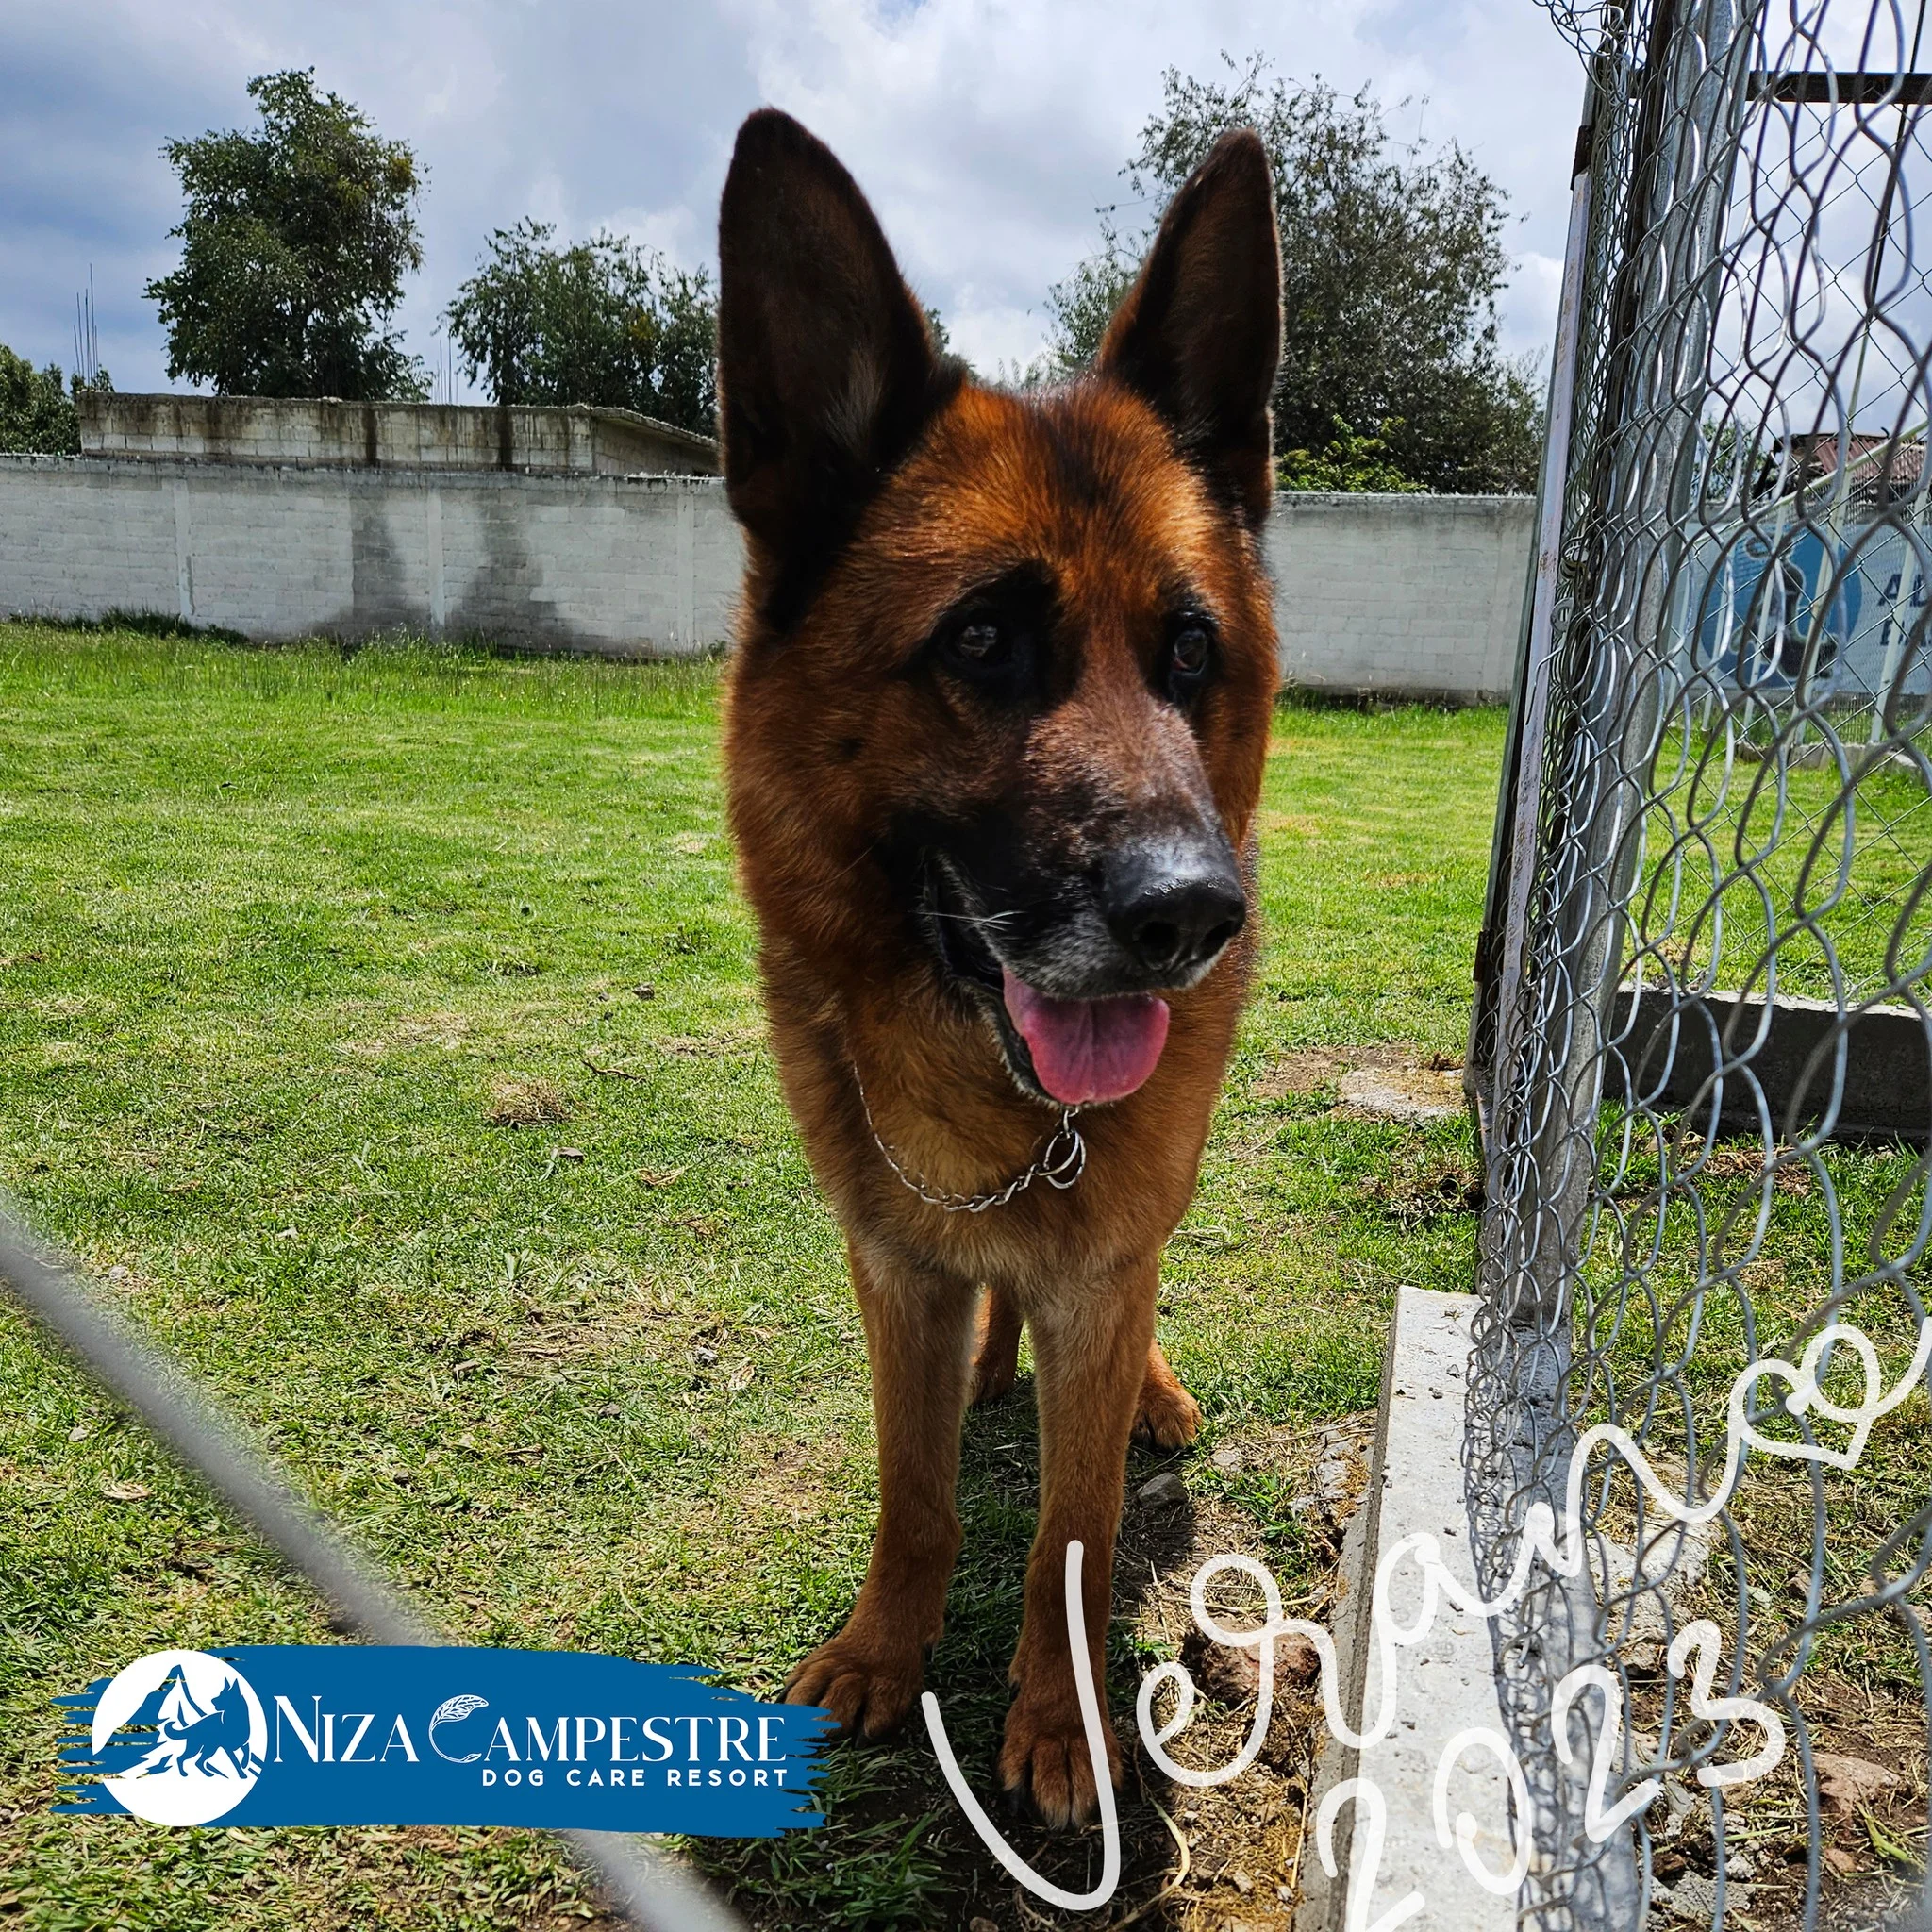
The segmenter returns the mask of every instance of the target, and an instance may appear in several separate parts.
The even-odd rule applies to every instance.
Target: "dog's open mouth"
[[[953,978],[978,995],[991,1019],[1011,1071],[1024,1088],[1065,1107],[1097,1104],[1124,1098],[1150,1078],[1164,1050],[1170,1021],[1168,1002],[1148,992],[1094,998],[1062,998],[1044,992],[1019,977],[991,948],[983,922],[967,913],[952,882],[934,867],[926,891],[927,924],[942,966]]]

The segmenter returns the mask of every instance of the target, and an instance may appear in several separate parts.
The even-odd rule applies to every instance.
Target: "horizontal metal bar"
[[[0,1285],[47,1331],[60,1340],[93,1378],[141,1417],[155,1436],[340,1610],[344,1621],[379,1644],[420,1644],[445,1641],[404,1593],[371,1574],[300,1499],[263,1451],[245,1441],[236,1425],[171,1362],[88,1288],[78,1269],[27,1235],[15,1219],[0,1210]],[[631,1837],[603,1832],[569,1831],[557,1834],[640,1932],[743,1932],[742,1922],[692,1879],[665,1864]]]
[[[1837,72],[1819,70],[1787,73],[1756,71],[1748,77],[1749,99],[1809,105],[1871,105],[1890,102],[1917,105],[1932,98],[1932,72],[1916,71]]]

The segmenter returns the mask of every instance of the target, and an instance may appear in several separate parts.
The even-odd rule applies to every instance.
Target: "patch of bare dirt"
[[[1258,1098],[1274,1099],[1318,1094],[1325,1088],[1338,1086],[1341,1079],[1353,1064],[1348,1048],[1311,1047],[1293,1051],[1275,1062],[1256,1085],[1255,1091]]]
[[[1466,1110],[1459,1071],[1399,1067],[1357,1069],[1344,1075],[1341,1082],[1341,1107],[1345,1110],[1375,1118],[1413,1124],[1456,1117]]]
[[[1189,1594],[1197,1569],[1216,1555],[1243,1554],[1268,1564],[1282,1580],[1286,1613],[1326,1624],[1335,1601],[1341,1534],[1367,1484],[1373,1416],[1361,1416],[1318,1430],[1252,1430],[1226,1439],[1211,1457],[1166,1474],[1179,1477],[1179,1493],[1162,1478],[1130,1489],[1119,1543],[1116,1576],[1140,1591],[1132,1624],[1142,1649],[1177,1657],[1188,1667],[1202,1699],[1188,1728],[1167,1747],[1181,1762],[1204,1767],[1227,1761],[1240,1751],[1256,1720],[1257,1654],[1211,1642],[1195,1624]],[[1158,1832],[1137,1847],[1136,1868],[1163,1857],[1167,1868],[1158,1885],[1142,1881],[1117,1902],[1114,1925],[1136,1924],[1185,1932],[1237,1932],[1237,1927],[1287,1928],[1299,1898],[1311,1788],[1324,1736],[1317,1654],[1298,1638],[1276,1646],[1272,1712],[1257,1763],[1225,1786],[1199,1789],[1170,1785],[1134,1750],[1128,1784],[1156,1813],[1172,1842],[1162,1845]],[[1286,1479],[1291,1509],[1307,1532],[1316,1562],[1291,1567],[1267,1541],[1252,1514],[1219,1494],[1217,1478],[1236,1489],[1247,1474]],[[1248,1627],[1266,1617],[1259,1591],[1243,1579],[1224,1576],[1208,1591],[1209,1609],[1228,1628]],[[1171,1708],[1164,1693],[1155,1706],[1159,1718]]]
[[[1451,1117],[1465,1110],[1460,1062],[1440,1054],[1421,1059],[1412,1048],[1398,1042],[1369,1045],[1313,1046],[1295,1050],[1277,1060],[1256,1085],[1256,1096],[1265,1099],[1317,1095],[1333,1089],[1340,1107],[1353,1113],[1413,1122]]]
[[[1708,1792],[1687,1775],[1665,1774],[1663,1803],[1649,1814],[1654,1873],[1652,1924],[1708,1923],[1720,1857],[1725,1870],[1726,1917],[1759,1932],[1800,1932],[1813,1841],[1821,1865],[1819,1925],[1828,1932],[1857,1932],[1907,1923],[1924,1880],[1926,1796],[1925,1713],[1909,1651],[1889,1652],[1880,1636],[1841,1626],[1840,1641],[1820,1644],[1790,1692],[1803,1717],[1819,1794],[1819,1823],[1811,1824],[1790,1707],[1785,1710],[1789,1749],[1772,1773],[1726,1790],[1721,1847]],[[1718,1622],[1729,1661],[1738,1590],[1724,1537],[1655,1530],[1648,1549],[1632,1557],[1633,1518],[1621,1497],[1605,1521],[1612,1590],[1626,1590],[1635,1567],[1657,1587],[1638,1596],[1617,1646],[1630,1677],[1632,1741],[1641,1756],[1655,1757],[1671,1682],[1665,1673],[1663,1604],[1676,1630],[1701,1616]],[[1797,1477],[1759,1482],[1734,1506],[1754,1581],[1748,1653],[1754,1659],[1777,1658],[1788,1629],[1804,1619],[1812,1519],[1808,1482]],[[1681,1457],[1653,1457],[1663,1483],[1679,1493],[1687,1485]],[[1695,1739],[1678,1715],[1674,1753]],[[1754,1747],[1742,1741],[1719,1753],[1725,1759]],[[1746,1664],[1746,1695],[1759,1666]],[[1882,1536],[1892,1524],[1868,1525]]]
[[[796,1525],[831,1511],[849,1512],[851,1449],[840,1439],[758,1435],[742,1439],[727,1488],[716,1506],[728,1513],[741,1535],[777,1523]]]

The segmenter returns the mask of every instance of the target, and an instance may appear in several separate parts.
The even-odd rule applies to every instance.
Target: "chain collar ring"
[[[854,1061],[852,1071],[866,1123],[884,1159],[899,1180],[923,1200],[948,1212],[979,1213],[1004,1205],[1041,1179],[1058,1191],[1071,1190],[1083,1174],[1089,1150],[1074,1120],[1078,1108],[1063,1108],[1057,1126],[1029,1166],[995,1191],[971,1196],[935,1188],[905,1167],[879,1132],[872,1115],[863,1083]]]

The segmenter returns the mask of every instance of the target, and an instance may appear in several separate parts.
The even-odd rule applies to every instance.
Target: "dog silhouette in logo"
[[[215,1775],[227,1774],[210,1761],[217,1753],[225,1752],[237,1774],[246,1776],[252,1763],[249,1745],[250,1715],[240,1682],[231,1680],[219,1693],[209,1709],[183,1724],[172,1718],[160,1726],[162,1739],[179,1747],[174,1769],[183,1776],[192,1771]]]
[[[154,1724],[157,1741],[133,1771],[142,1776],[160,1774],[246,1778],[258,1768],[250,1747],[251,1714],[240,1678],[231,1678],[205,1709],[194,1697],[179,1671],[174,1673],[127,1722],[131,1724]]]

